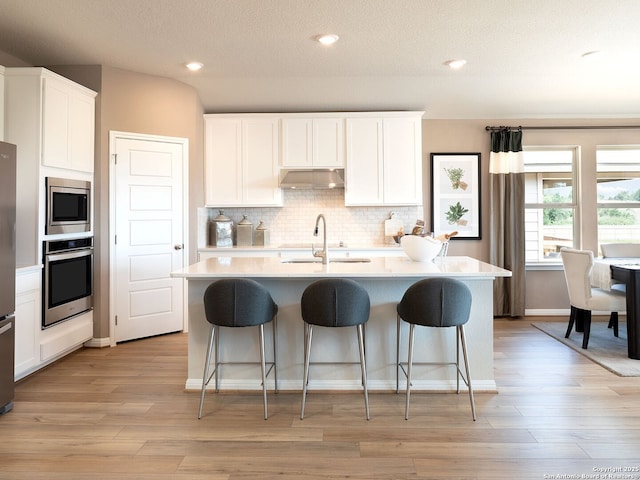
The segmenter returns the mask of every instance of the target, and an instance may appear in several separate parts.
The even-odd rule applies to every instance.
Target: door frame
[[[183,234],[183,254],[182,267],[188,266],[189,262],[189,179],[188,175],[189,157],[189,138],[163,136],[119,131],[109,130],[109,262],[109,337],[111,346],[116,346],[115,334],[116,288],[115,284],[116,278],[116,247],[115,242],[116,220],[116,210],[115,193],[116,189],[115,160],[115,153],[116,141],[119,139],[162,142],[163,143],[176,143],[181,145],[183,150],[183,167],[182,171],[183,179],[182,185],[183,195],[183,220],[182,224]],[[188,332],[188,308],[187,285],[186,280],[182,279],[183,305],[183,331]]]

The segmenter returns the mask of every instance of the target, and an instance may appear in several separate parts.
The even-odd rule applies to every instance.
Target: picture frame
[[[477,240],[481,239],[481,196],[480,179],[481,153],[431,153],[431,232],[436,236],[457,231],[453,239],[464,239]]]

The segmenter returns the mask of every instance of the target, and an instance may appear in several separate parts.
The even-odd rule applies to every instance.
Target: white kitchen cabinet
[[[43,78],[43,117],[42,140],[42,165],[84,172],[93,172],[94,166],[95,95],[96,93],[65,79],[47,74]]]
[[[345,202],[346,206],[371,205],[421,205],[423,201],[422,196],[422,173],[421,120],[422,112],[407,112],[403,114],[384,114],[350,117],[346,118],[346,161]]]
[[[7,140],[15,138],[20,143],[16,142],[20,149],[27,139],[32,142],[37,157],[43,166],[61,168],[73,171],[90,173],[94,171],[95,92],[46,69],[33,67],[34,68],[6,68],[5,75],[7,106]]]
[[[344,118],[325,117],[310,118],[284,117],[282,121],[282,167],[291,168],[344,168]]]
[[[40,264],[42,257],[42,242],[44,233],[45,191],[45,177],[50,176],[92,181],[94,157],[94,105],[96,93],[44,68],[5,68],[5,135],[6,141],[17,145],[17,195],[20,200],[17,205],[16,228],[17,247],[16,260],[18,264],[26,266]]]
[[[14,371],[16,380],[32,372],[39,362],[38,347],[38,342],[41,319],[41,290],[42,270],[37,268],[23,270],[19,269],[16,278],[15,333],[15,366]]]
[[[216,207],[257,206],[282,206],[282,194],[278,185],[279,161],[279,118],[269,116],[257,116],[205,115],[205,202],[207,206]]]

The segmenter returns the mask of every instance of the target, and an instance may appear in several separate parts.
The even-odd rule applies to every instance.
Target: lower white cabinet
[[[17,269],[16,278],[15,344],[15,356],[14,379],[19,380],[80,347],[93,336],[93,311],[89,311],[44,330],[41,329],[42,321],[42,270],[40,266]]]
[[[16,380],[31,372],[39,362],[38,348],[41,313],[41,269],[33,271],[18,272],[16,276],[16,300],[15,323],[15,366],[14,371]]]

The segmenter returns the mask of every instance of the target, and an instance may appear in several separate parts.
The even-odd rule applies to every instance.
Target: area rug
[[[588,346],[588,350],[582,349],[582,343],[583,335],[573,330],[569,339],[564,339],[568,322],[537,322],[532,325],[550,336],[612,372],[622,377],[633,377],[640,376],[640,360],[628,359],[626,322],[619,322],[619,337],[614,337],[612,329],[607,328],[609,322],[592,322]]]

